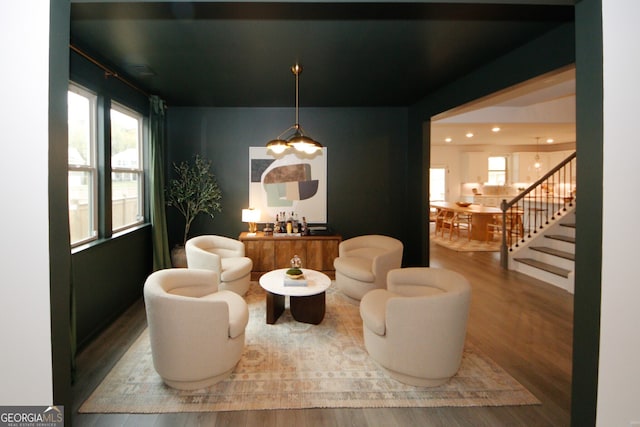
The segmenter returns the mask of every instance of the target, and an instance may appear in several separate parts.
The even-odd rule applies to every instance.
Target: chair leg
[[[460,238],[460,228],[458,224],[454,222],[453,224],[452,222],[452,230],[449,237],[450,242],[452,240],[453,232],[455,231],[457,235],[457,238]]]
[[[454,232],[458,233],[457,234],[457,238],[461,237],[460,236],[460,230],[459,221],[457,213],[453,213],[450,217],[450,221],[448,222],[449,228],[449,239],[451,242]]]
[[[441,237],[444,238],[445,229],[449,231],[449,238],[451,241],[451,236],[453,232],[454,216],[454,212],[450,212],[446,211],[442,221],[441,230]]]

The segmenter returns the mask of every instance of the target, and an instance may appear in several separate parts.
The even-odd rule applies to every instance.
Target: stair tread
[[[560,226],[562,226],[572,228],[576,228],[576,224],[574,223],[561,223]]]
[[[531,246],[530,249],[548,254],[556,256],[562,258],[570,260],[575,261],[575,254],[569,252],[556,249],[548,247],[540,246]]]
[[[568,236],[562,235],[558,235],[554,234],[552,235],[545,235],[546,238],[555,239],[553,240],[558,240],[570,243],[574,243],[575,245],[575,237]]]
[[[568,278],[571,271],[566,269],[561,268],[544,262],[530,258],[514,258],[514,260],[548,272],[563,277]]]

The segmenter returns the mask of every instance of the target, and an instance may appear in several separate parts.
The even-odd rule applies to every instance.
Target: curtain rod
[[[117,73],[113,71],[72,44],[69,44],[70,49],[74,51],[97,66],[103,70],[105,74],[105,78],[112,77],[116,78],[130,87],[149,98],[151,95],[146,92],[124,78]]]

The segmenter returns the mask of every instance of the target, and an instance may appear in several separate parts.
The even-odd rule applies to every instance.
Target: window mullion
[[[111,172],[111,135],[110,112],[111,99],[100,95],[98,105],[98,144],[97,163],[99,172],[98,175],[98,189],[99,235],[105,238],[112,237],[112,232],[111,199],[112,195]]]

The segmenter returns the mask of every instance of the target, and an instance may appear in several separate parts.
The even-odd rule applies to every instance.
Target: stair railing
[[[502,267],[508,270],[508,253],[521,245],[528,239],[533,237],[554,219],[573,205],[575,198],[575,182],[577,161],[575,152],[560,163],[510,201],[502,200],[500,207],[502,211],[502,240],[500,254]]]

